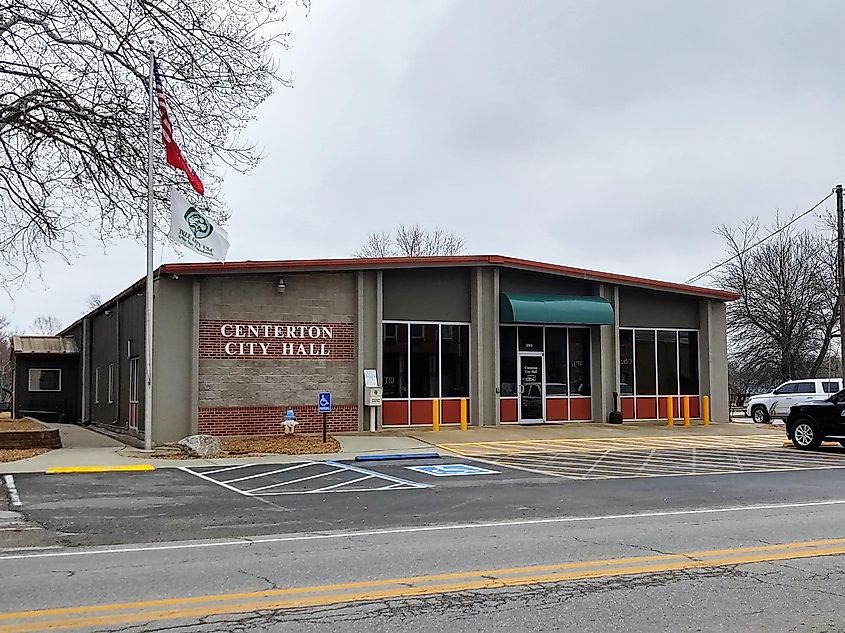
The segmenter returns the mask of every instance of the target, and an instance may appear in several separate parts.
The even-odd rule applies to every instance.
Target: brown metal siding
[[[619,308],[617,317],[621,327],[687,328],[692,329],[699,329],[699,298],[665,292],[625,287],[619,287]]]

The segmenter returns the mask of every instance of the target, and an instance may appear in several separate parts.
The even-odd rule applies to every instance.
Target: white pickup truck
[[[752,396],[746,401],[746,413],[756,423],[768,423],[772,418],[785,420],[789,416],[790,406],[812,400],[823,400],[842,389],[842,378],[823,378],[819,379],[793,380],[785,382],[769,393]]]

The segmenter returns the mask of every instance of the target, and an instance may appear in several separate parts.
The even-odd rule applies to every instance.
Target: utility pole
[[[845,371],[845,217],[845,208],[843,205],[843,186],[840,184],[833,189],[836,195],[837,215],[837,265],[836,276],[838,284],[838,298],[840,333],[840,379]]]

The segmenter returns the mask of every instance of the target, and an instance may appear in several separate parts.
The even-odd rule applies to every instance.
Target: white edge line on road
[[[16,507],[21,507],[22,503],[17,490],[13,475],[3,475],[4,482],[9,494],[11,506]]]
[[[195,549],[205,548],[319,540],[331,540],[400,534],[522,526],[619,520],[729,513],[845,505],[845,499],[837,500],[713,508],[588,516],[578,517],[562,517],[472,523],[445,525],[405,527],[331,533],[315,533],[300,535],[257,537],[243,537],[236,540],[203,542],[196,542],[84,550],[8,555],[0,556],[0,561],[42,558],[54,558]]]

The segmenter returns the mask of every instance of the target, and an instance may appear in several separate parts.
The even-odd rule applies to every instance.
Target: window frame
[[[384,325],[391,324],[406,325],[408,330],[406,354],[408,359],[406,374],[406,378],[408,382],[408,395],[404,397],[396,397],[384,398],[383,401],[400,402],[410,402],[414,400],[454,400],[469,399],[473,385],[473,378],[470,366],[468,373],[467,395],[442,397],[442,326],[467,326],[467,342],[469,353],[467,361],[471,364],[472,350],[472,334],[470,322],[456,321],[408,320],[382,319],[382,341],[384,336]],[[412,325],[436,325],[438,340],[438,368],[437,395],[433,396],[415,398],[411,396],[410,374],[411,370],[411,329]]]
[[[618,327],[619,332],[626,331],[633,332],[632,360],[633,368],[633,382],[631,394],[621,394],[621,386],[617,384],[617,393],[620,393],[620,397],[635,398],[664,398],[669,396],[676,397],[699,397],[701,393],[701,346],[700,329],[695,328],[645,327]],[[636,345],[636,331],[650,331],[654,333],[654,354],[655,368],[654,373],[655,391],[659,391],[658,360],[658,354],[657,339],[659,331],[675,331],[676,351],[675,357],[676,371],[677,393],[673,394],[637,394]],[[698,388],[699,393],[681,393],[680,382],[680,341],[679,332],[691,332],[696,334],[697,352],[696,356]],[[617,367],[621,367],[620,349],[617,349],[616,357]]]
[[[586,354],[588,362],[588,370],[587,374],[590,378],[590,395],[575,394],[571,393],[570,366],[570,345],[569,330],[583,330],[592,331],[592,326],[586,325],[554,325],[532,324],[500,323],[499,328],[515,328],[515,339],[517,367],[517,385],[519,381],[519,355],[541,354],[543,358],[544,398],[552,399],[575,398],[592,399],[593,384],[592,379],[593,364],[592,366],[593,354],[592,338],[588,336],[589,344],[586,349]],[[546,332],[549,329],[566,331],[565,339],[566,343],[566,374],[567,394],[547,394],[545,387],[548,382],[547,364],[548,348],[546,341]],[[542,339],[544,349],[537,351],[524,351],[519,348],[519,327],[539,328],[543,330]],[[514,396],[502,396],[501,393],[496,393],[500,399],[519,399],[518,393]],[[501,389],[501,375],[496,386]],[[501,368],[497,367],[497,374]],[[501,348],[499,354],[501,358]]]
[[[94,374],[94,404],[99,405],[100,403],[99,393],[100,377],[100,367],[96,367]]]
[[[28,379],[27,389],[28,393],[58,393],[62,391],[62,368],[29,368],[27,377]],[[58,389],[49,389],[33,388],[33,372],[58,372]]]

